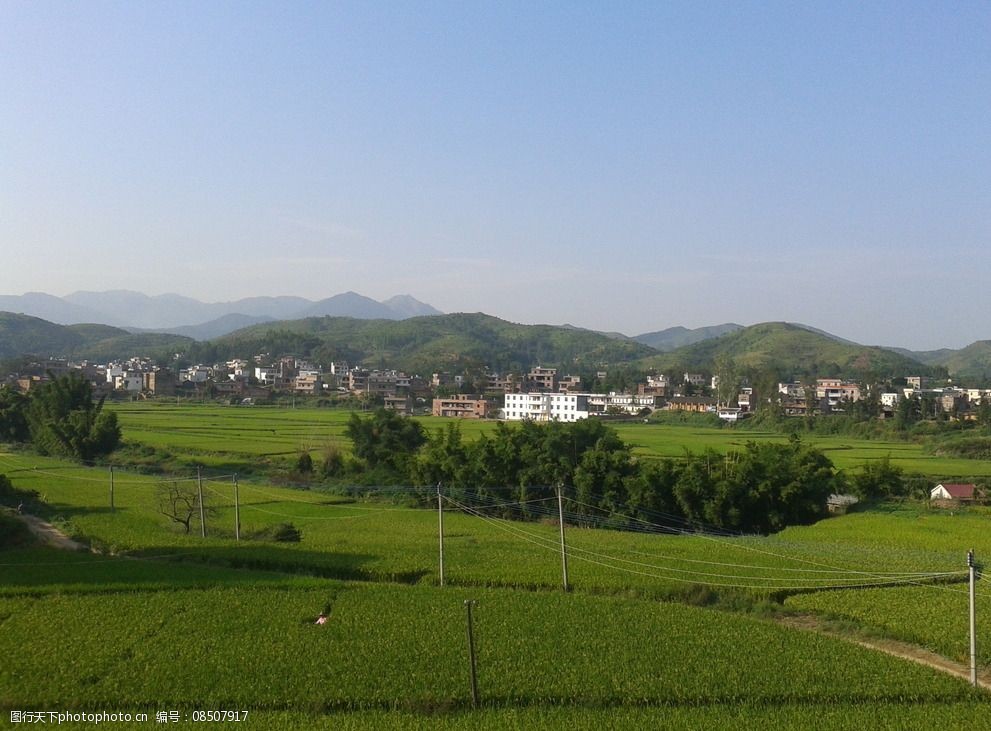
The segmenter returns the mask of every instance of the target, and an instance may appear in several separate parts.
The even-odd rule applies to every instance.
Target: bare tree
[[[192,482],[164,481],[159,484],[157,489],[158,507],[158,512],[175,522],[183,526],[186,534],[190,533],[192,523],[194,518],[198,517],[199,509],[198,492],[196,486]],[[216,515],[215,509],[204,504],[204,513],[212,517]]]

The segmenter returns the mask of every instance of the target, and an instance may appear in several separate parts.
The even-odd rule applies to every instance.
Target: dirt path
[[[49,523],[31,515],[18,514],[17,517],[24,522],[32,533],[44,544],[59,549],[73,551],[90,551],[89,547],[70,538]]]
[[[791,615],[777,618],[776,622],[791,628],[820,633],[917,663],[969,681],[970,673],[969,667],[932,652],[916,645],[892,639],[870,637],[842,632],[829,626],[827,622],[813,615]],[[977,681],[980,687],[991,690],[991,673],[979,669]]]

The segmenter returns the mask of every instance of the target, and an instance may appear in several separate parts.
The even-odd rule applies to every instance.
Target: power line
[[[750,583],[746,584],[733,584],[708,580],[701,581],[681,578],[632,569],[612,564],[606,561],[617,561],[636,564],[662,571],[670,571],[697,576],[724,578],[749,579],[763,581],[773,580],[769,577],[742,577],[735,575],[719,575],[674,569],[635,562],[583,549],[572,548],[572,550],[584,555],[573,555],[574,558],[617,570],[682,583],[702,584],[713,586],[759,590],[817,590],[859,588],[911,584],[920,583],[901,577],[874,576],[872,581],[868,579],[849,579],[847,583],[835,583],[824,586],[770,586]],[[486,516],[470,507],[453,500],[448,500],[463,510],[494,526],[547,550],[557,552],[558,546],[556,541],[513,526],[502,525],[508,522]],[[945,574],[930,574],[923,578],[939,578]],[[804,581],[823,581],[826,579],[814,580],[810,579]],[[803,581],[792,577],[791,581]],[[927,584],[918,585],[932,586]]]

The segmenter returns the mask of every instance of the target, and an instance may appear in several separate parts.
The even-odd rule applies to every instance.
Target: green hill
[[[0,357],[11,358],[26,354],[31,354],[43,357],[61,355],[83,343],[85,339],[83,335],[69,328],[30,316],[0,311]]]
[[[656,352],[643,344],[611,338],[589,330],[543,325],[519,325],[480,313],[416,317],[401,321],[324,317],[256,325],[205,343],[198,343],[190,348],[190,357],[200,360],[210,360],[229,355],[249,356],[262,352],[276,353],[290,352],[324,362],[340,359],[375,367],[393,367],[426,374],[434,370],[486,366],[499,370],[522,369],[538,364],[576,370],[632,361]]]
[[[991,340],[980,340],[958,350],[951,350],[947,349],[933,352],[926,362],[945,367],[949,374],[959,380],[965,380],[969,382],[982,383],[991,382]]]
[[[34,317],[6,312],[0,312],[0,358],[10,359],[23,356],[87,358],[100,361],[139,355],[154,355],[168,351],[184,350],[191,343],[191,339],[173,335],[149,334],[132,334],[122,329],[99,324],[59,325]]]
[[[717,357],[728,357],[743,371],[773,371],[783,378],[794,377],[837,376],[862,377],[866,375],[895,376],[910,374],[935,375],[939,367],[925,366],[910,358],[887,349],[844,342],[798,325],[780,322],[772,322],[754,325],[729,334],[683,347],[665,354],[643,359],[642,364],[647,367],[675,373],[685,370],[711,371]]]
[[[681,347],[714,338],[743,329],[743,326],[733,323],[726,323],[719,325],[690,329],[680,326],[668,328],[664,330],[641,334],[634,337],[636,341],[663,352],[671,351]]]

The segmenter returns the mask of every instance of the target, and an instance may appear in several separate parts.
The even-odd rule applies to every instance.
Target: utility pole
[[[473,632],[472,607],[476,604],[476,600],[465,600],[464,605],[466,609],[467,621],[467,634],[469,651],[470,673],[470,677],[473,707],[477,708],[479,705],[479,694],[477,680],[476,658]]]
[[[197,467],[198,500],[199,504],[199,509],[201,524],[201,537],[205,538],[206,534],[205,513],[203,499],[201,468]]]
[[[236,541],[240,541],[239,501],[238,486],[238,478],[237,473],[234,473],[233,478],[235,517],[235,537]]]
[[[440,482],[438,482],[437,487],[438,520],[439,528],[439,580],[440,586],[444,586],[444,533],[442,495]]]
[[[114,489],[114,469],[112,464],[109,468],[110,482],[110,506],[111,512],[115,512]]]
[[[977,688],[976,643],[975,580],[975,567],[974,552],[972,548],[967,555],[969,575],[969,618],[970,640],[970,681],[973,686]]]
[[[559,520],[560,538],[562,562],[563,587],[565,592],[569,591],[568,572],[567,555],[565,537],[565,531],[563,513],[562,484],[557,484],[557,497],[559,512]]]

